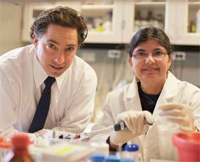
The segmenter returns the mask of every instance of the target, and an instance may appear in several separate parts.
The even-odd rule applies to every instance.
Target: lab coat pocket
[[[177,159],[177,152],[176,147],[173,146],[172,141],[172,135],[177,133],[179,132],[179,128],[177,124],[162,121],[161,120],[157,126],[158,141],[159,149],[160,159],[167,160],[171,160],[176,161]]]

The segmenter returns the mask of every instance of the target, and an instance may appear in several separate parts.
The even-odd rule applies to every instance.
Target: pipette
[[[116,131],[120,131],[128,129],[124,121],[122,121],[114,125],[114,130]],[[153,125],[153,123],[148,122],[145,118],[145,124]]]

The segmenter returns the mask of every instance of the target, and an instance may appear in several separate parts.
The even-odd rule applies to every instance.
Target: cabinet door
[[[174,43],[178,45],[200,45],[200,1],[198,0],[180,0],[182,1],[176,0],[176,9],[177,9],[176,13],[176,17],[175,21],[176,23],[172,26],[170,28],[171,32],[173,29],[173,33],[175,37],[175,41]]]
[[[85,41],[87,43],[121,43],[121,36],[122,14],[123,6],[122,8],[123,0],[105,0],[101,1],[91,0],[87,0],[85,1],[81,1],[82,3],[81,10],[81,14],[84,18],[87,24],[89,30],[88,31],[88,36]]]
[[[166,22],[165,23],[166,17],[166,13],[165,15],[166,9],[166,0],[126,0],[128,1],[124,1],[124,19],[123,24],[124,29],[123,30],[123,34],[122,39],[123,43],[129,43],[132,37],[135,33],[137,31],[142,28],[149,26],[153,26],[158,27],[164,30],[165,30],[165,26]]]
[[[25,42],[30,42],[31,40],[30,36],[29,35],[31,26],[37,16],[44,10],[58,6],[68,6],[77,10],[80,10],[81,6],[80,2],[77,0],[72,0],[74,1],[57,2],[39,2],[31,3],[29,2],[24,4],[23,16],[23,20],[22,37],[22,41]]]

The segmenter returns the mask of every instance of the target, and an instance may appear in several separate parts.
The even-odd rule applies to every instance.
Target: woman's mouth
[[[154,71],[158,71],[160,69],[158,68],[146,68],[142,69],[142,71],[153,72]]]

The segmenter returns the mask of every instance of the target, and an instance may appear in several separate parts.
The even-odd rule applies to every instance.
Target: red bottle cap
[[[0,136],[0,142],[3,142],[4,141],[4,137]]]
[[[17,134],[13,136],[11,140],[11,143],[13,147],[22,148],[23,148],[29,145],[30,144],[29,137],[27,135],[23,134]]]

